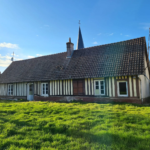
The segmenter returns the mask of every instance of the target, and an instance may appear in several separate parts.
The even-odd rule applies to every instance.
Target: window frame
[[[41,83],[41,95],[45,97],[48,97],[48,90],[50,89],[48,88],[48,90],[47,90],[47,94],[46,94],[46,83],[47,85],[49,84],[47,82]],[[45,85],[45,94],[43,94],[43,85]],[[48,86],[47,86],[48,87]]]
[[[124,80],[122,81],[117,81],[117,88],[118,96],[121,97],[128,97],[128,82]],[[121,82],[125,82],[126,83],[126,87],[127,93],[126,95],[120,94],[120,90],[119,83]]]
[[[8,94],[9,96],[13,96],[13,84],[8,84]]]
[[[105,80],[98,80],[94,80],[94,95],[99,96],[97,95],[104,96],[105,96]],[[100,94],[95,94],[96,86],[96,82],[98,81],[99,83],[99,88]],[[101,86],[100,82],[103,81],[104,85],[104,89],[102,90],[104,90],[104,94],[101,94]]]

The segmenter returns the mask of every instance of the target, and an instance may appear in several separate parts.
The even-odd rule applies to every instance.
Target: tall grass
[[[131,150],[150,150],[150,106],[144,106],[128,104],[114,104],[78,103],[65,103],[43,102],[12,102],[0,101],[0,150],[51,150],[61,149],[70,150]]]

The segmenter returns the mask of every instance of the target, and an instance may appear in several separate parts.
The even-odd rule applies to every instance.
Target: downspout
[[[141,93],[141,98],[143,104],[143,97],[142,88],[141,79],[138,75],[138,77],[140,81],[140,85]]]
[[[150,83],[150,81],[146,75],[144,73],[144,75],[149,81]]]

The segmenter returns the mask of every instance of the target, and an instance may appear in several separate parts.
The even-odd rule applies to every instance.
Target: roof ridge
[[[13,62],[24,61],[34,59],[36,59],[42,57],[50,56],[59,54],[66,53],[68,52],[59,52],[61,53],[57,53],[45,55],[32,58],[29,58],[21,60],[16,60]]]
[[[84,48],[80,49],[77,50],[80,50],[92,48],[96,48],[97,47],[109,45],[114,44],[120,43],[124,42],[131,41],[143,38],[145,38],[145,36],[137,38],[136,38],[123,41],[122,41],[111,43],[100,45],[89,47]]]

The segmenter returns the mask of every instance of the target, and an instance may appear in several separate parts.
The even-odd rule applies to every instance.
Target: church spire
[[[80,25],[80,20],[79,22],[79,31],[78,36],[77,47],[76,48],[77,50],[80,49],[84,48],[84,45],[81,32]]]

